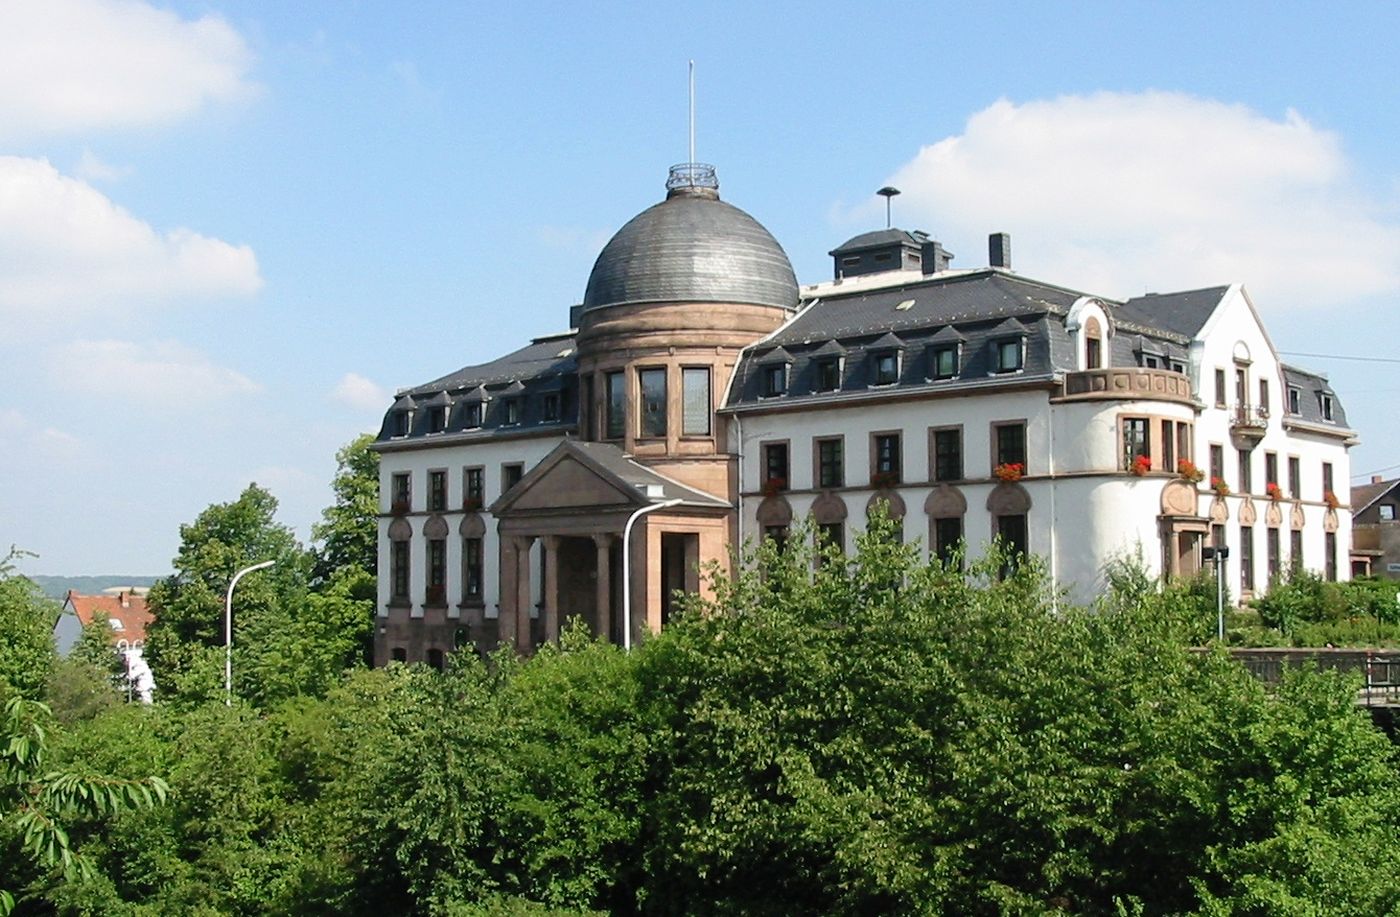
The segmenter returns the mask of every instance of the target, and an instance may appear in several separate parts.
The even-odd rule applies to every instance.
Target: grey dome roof
[[[800,296],[793,269],[783,249],[765,228],[745,212],[720,200],[716,189],[705,187],[672,187],[666,200],[643,211],[620,229],[602,250],[591,272],[583,303],[584,310],[622,304],[656,302],[718,302],[795,308]]]

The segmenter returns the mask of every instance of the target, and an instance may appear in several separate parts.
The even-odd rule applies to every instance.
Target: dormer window
[[[542,420],[547,423],[559,421],[560,409],[560,397],[558,393],[548,393],[543,396],[542,409]]]
[[[1023,367],[1024,338],[1019,337],[996,341],[995,346],[995,373],[1007,373],[1020,371]]]
[[[511,398],[504,401],[504,425],[516,425],[520,423],[520,398]]]
[[[955,378],[958,374],[960,349],[957,344],[936,346],[933,350],[930,358],[931,362],[932,379],[938,380]]]
[[[1103,344],[1101,327],[1096,317],[1090,316],[1085,322],[1084,328],[1085,346],[1085,370],[1093,370],[1103,367]]]
[[[1326,393],[1319,393],[1320,407],[1322,418],[1327,421],[1332,421],[1334,418],[1334,404],[1332,396]]]
[[[836,356],[819,358],[815,364],[815,390],[819,392],[835,391],[841,387],[841,358]]]
[[[1301,413],[1301,390],[1295,387],[1289,387],[1288,392],[1288,413],[1296,415]]]
[[[447,424],[449,407],[444,405],[442,406],[435,406],[429,409],[429,433],[440,433],[447,429]]]
[[[882,350],[873,355],[874,385],[890,385],[896,383],[899,378],[899,353],[895,350]]]
[[[479,428],[481,425],[482,407],[480,403],[471,403],[466,406],[463,413],[464,422],[464,426],[469,429]]]
[[[785,394],[787,389],[788,366],[784,363],[773,363],[762,366],[762,385],[764,397],[773,397]]]
[[[411,429],[413,410],[400,410],[395,413],[392,421],[393,427],[391,435],[397,437],[408,436]]]

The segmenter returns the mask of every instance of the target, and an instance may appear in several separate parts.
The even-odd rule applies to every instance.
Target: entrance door
[[[699,535],[694,533],[662,533],[661,540],[661,618],[663,627],[669,624],[672,610],[677,600],[677,593],[698,593],[698,567]]]

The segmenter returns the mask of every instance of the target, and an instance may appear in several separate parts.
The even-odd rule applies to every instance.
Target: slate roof
[[[1400,484],[1400,479],[1393,479],[1388,481],[1358,485],[1353,485],[1350,489],[1350,497],[1353,516],[1360,515],[1380,498],[1395,488]]]
[[[927,235],[921,232],[912,233],[899,228],[889,228],[856,235],[828,253],[831,256],[865,250],[872,248],[881,248],[899,243],[919,249],[925,241],[929,241]]]
[[[402,441],[431,435],[428,407],[448,407],[448,423],[443,433],[484,440],[531,431],[570,431],[577,424],[577,364],[573,332],[535,339],[527,346],[488,363],[464,367],[444,377],[402,391],[385,416],[376,442]],[[398,414],[413,408],[412,426],[407,436],[396,436]],[[557,417],[553,420],[544,419],[545,394],[557,397]],[[506,402],[511,399],[518,399],[518,422],[507,425]],[[480,424],[468,426],[470,414],[480,404]]]
[[[1023,370],[1007,377],[1041,376],[1073,366],[1073,343],[1064,329],[1064,317],[1081,294],[992,269],[946,275],[916,275],[906,284],[814,298],[791,322],[747,355],[734,379],[729,404],[766,402],[756,367],[775,346],[780,346],[793,356],[786,399],[830,398],[846,392],[864,392],[874,388],[874,354],[897,347],[902,354],[898,383],[878,387],[884,391],[928,385],[933,375],[932,360],[935,349],[961,342],[960,380],[983,379],[995,374],[994,344],[1001,340],[1025,338]],[[831,352],[833,340],[845,349],[842,387],[836,392],[818,392],[818,361]],[[912,299],[914,303],[903,310],[895,308]],[[931,384],[956,384],[958,379]]]
[[[1114,312],[1119,321],[1146,328],[1160,329],[1191,338],[1198,333],[1228,290],[1228,285],[1164,294],[1153,293],[1128,299]]]
[[[649,484],[660,484],[663,490],[662,500],[679,499],[686,505],[720,507],[730,507],[729,503],[704,492],[680,483],[632,460],[621,448],[613,444],[572,440],[567,443],[569,448],[576,449],[601,468],[619,479],[640,490]]]
[[[1344,409],[1341,402],[1325,377],[1284,363],[1283,368],[1286,383],[1289,388],[1296,388],[1300,391],[1299,410],[1297,414],[1288,413],[1288,417],[1319,425],[1329,425],[1344,428],[1348,426]],[[1323,415],[1321,395],[1331,395],[1332,403],[1332,420],[1325,419]]]

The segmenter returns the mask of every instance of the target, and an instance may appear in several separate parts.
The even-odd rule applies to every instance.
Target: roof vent
[[[665,493],[663,484],[651,482],[638,485],[638,488],[646,498],[659,500],[663,498]]]
[[[913,299],[907,299],[900,302],[894,307],[896,311],[908,311],[912,308],[916,301]]]

